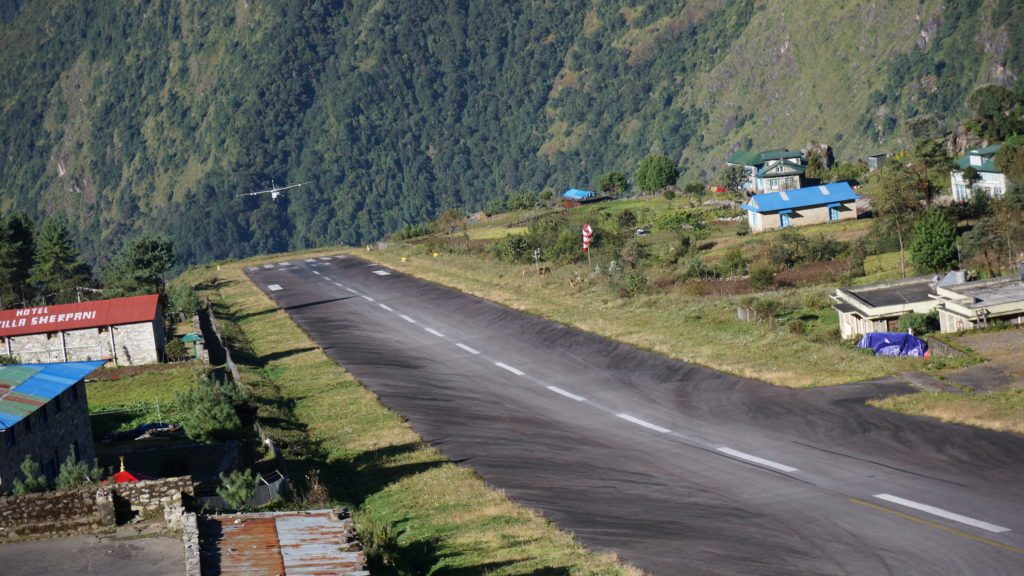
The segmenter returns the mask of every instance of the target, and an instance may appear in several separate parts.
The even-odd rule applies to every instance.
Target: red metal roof
[[[0,337],[5,337],[135,323],[152,321],[156,318],[159,295],[149,295],[29,308],[4,310],[0,311]]]

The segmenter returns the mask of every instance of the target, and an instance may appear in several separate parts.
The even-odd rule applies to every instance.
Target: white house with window
[[[968,202],[973,195],[974,191],[982,191],[994,198],[1000,196],[1005,193],[1007,186],[1007,179],[994,164],[993,158],[1000,148],[1002,144],[995,144],[987,147],[971,150],[964,156],[956,160],[957,169],[950,172],[951,186],[954,200],[958,202]]]
[[[753,195],[741,208],[747,211],[750,230],[755,233],[785,227],[817,224],[857,218],[856,202],[859,198],[846,181],[831,184]]]

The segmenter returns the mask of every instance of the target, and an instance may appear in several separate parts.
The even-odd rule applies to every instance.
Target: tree
[[[598,187],[601,193],[609,196],[616,197],[625,192],[627,184],[625,175],[617,171],[608,171],[599,178]]]
[[[640,160],[637,169],[636,184],[642,191],[649,192],[655,191],[675,183],[678,176],[678,170],[675,163],[668,157],[661,155],[649,155]]]
[[[1024,132],[1024,90],[1013,90],[999,85],[986,85],[976,88],[969,96],[966,102],[974,117],[969,121],[968,126],[974,133],[982,137],[997,140],[1003,140],[1014,134]]]
[[[926,203],[930,205],[933,198],[944,190],[948,190],[949,173],[953,166],[952,160],[948,155],[944,144],[941,140],[929,139],[921,139],[915,144],[911,158],[911,167],[918,175],[925,197]]]
[[[903,166],[895,164],[880,171],[872,203],[872,207],[876,215],[876,223],[883,230],[896,234],[900,249],[900,269],[902,277],[906,277],[905,262],[905,241],[917,216],[921,212],[924,195],[918,175]]]
[[[694,198],[699,202],[702,202],[707,190],[703,182],[694,181],[687,184],[684,188],[684,193]]]
[[[721,185],[725,187],[728,191],[735,193],[741,193],[745,191],[745,187],[748,180],[744,167],[738,166],[726,166],[720,174]]]
[[[1024,135],[1014,135],[1006,140],[993,159],[995,166],[1015,185],[1019,188],[1024,188]]]
[[[69,230],[63,221],[54,217],[45,220],[35,241],[35,263],[31,270],[31,282],[39,288],[45,300],[61,303],[76,300],[75,287],[81,285],[90,283],[91,274],[87,265],[79,260],[79,253],[72,243]]]
[[[20,213],[0,220],[0,307],[7,308],[15,302],[26,298],[26,287],[30,277],[34,254],[34,227],[26,214]]]
[[[244,403],[245,395],[232,381],[221,383],[198,374],[193,385],[189,390],[178,395],[175,401],[182,413],[181,423],[190,438],[199,442],[229,439],[236,436],[240,430],[242,424],[235,407]]]
[[[61,464],[56,481],[56,485],[59,490],[68,490],[82,486],[97,483],[104,475],[104,471],[94,462],[92,469],[83,461],[78,460],[73,446],[72,446],[65,461]]]
[[[940,209],[929,209],[913,224],[911,246],[912,260],[918,270],[938,273],[946,271],[957,264],[956,230],[954,225]]]
[[[164,238],[148,235],[142,235],[130,239],[115,257],[108,268],[104,271],[105,283],[110,293],[123,296],[156,293],[161,292],[164,284],[164,274],[172,268],[175,262],[174,249],[170,241]]]
[[[978,220],[972,229],[963,236],[962,248],[965,255],[969,258],[980,259],[984,264],[989,276],[996,276],[996,269],[999,265],[1003,242],[998,230],[997,223],[993,217],[985,217]]]
[[[48,482],[45,476],[40,473],[39,466],[30,456],[26,456],[20,467],[24,480],[18,479],[14,479],[14,493],[18,495],[46,491],[48,487]]]
[[[228,474],[220,473],[221,486],[217,487],[217,494],[234,510],[241,510],[255,494],[258,483],[258,478],[254,471],[247,469],[229,472]]]

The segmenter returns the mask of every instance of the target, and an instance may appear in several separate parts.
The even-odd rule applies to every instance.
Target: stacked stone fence
[[[210,326],[225,355],[225,363],[231,375],[235,382],[241,382],[241,375],[239,370],[232,357],[230,349],[227,345],[217,324],[216,319],[209,301],[207,298],[206,303],[206,313],[209,319]]]
[[[48,492],[0,497],[0,542],[37,538],[45,538],[95,532],[112,527],[137,515],[152,516],[162,512],[166,506],[181,506],[193,493],[191,477],[177,477],[143,482],[81,487],[73,490]]]

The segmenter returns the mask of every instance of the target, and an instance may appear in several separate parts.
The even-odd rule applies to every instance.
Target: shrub
[[[48,486],[48,482],[45,476],[41,474],[39,464],[34,461],[31,456],[27,456],[19,467],[25,480],[15,479],[13,491],[17,495],[47,491]]]
[[[785,312],[785,308],[781,301],[774,298],[749,296],[744,298],[741,302],[742,305],[752,310],[759,322],[767,320],[772,321],[778,316]]]
[[[628,265],[633,269],[644,259],[648,256],[648,252],[646,244],[636,239],[630,239],[622,249],[620,253],[620,259],[623,263]]]
[[[637,225],[637,218],[634,212],[629,209],[624,209],[618,216],[618,223],[621,228],[631,228]]]
[[[104,475],[103,469],[98,466],[94,460],[94,466],[90,469],[88,465],[83,461],[78,460],[73,445],[66,459],[61,465],[59,469],[56,483],[58,490],[68,490],[82,486],[97,483]]]
[[[509,210],[524,210],[533,208],[538,205],[538,198],[533,192],[527,191],[520,192],[522,193],[509,196],[506,205]]]
[[[623,287],[621,291],[623,296],[630,297],[638,295],[647,292],[649,288],[649,283],[647,277],[638,271],[632,271],[624,277]]]
[[[177,338],[173,338],[167,342],[165,349],[165,353],[169,361],[176,362],[187,360],[191,356],[187,347],[184,342]]]
[[[171,308],[176,312],[182,315],[191,316],[199,312],[202,307],[202,303],[192,288],[186,284],[178,282],[169,287],[167,293]]]
[[[735,247],[726,252],[721,262],[721,270],[724,275],[745,275],[747,272],[747,262],[739,248]]]
[[[801,336],[805,334],[807,329],[806,325],[804,321],[799,319],[794,319],[789,321],[786,325],[790,333]]]
[[[640,160],[637,167],[636,184],[641,190],[648,192],[658,190],[675,182],[678,176],[678,170],[674,162],[668,157],[661,155],[649,155]]]
[[[759,290],[767,289],[774,285],[774,269],[770,264],[764,263],[760,263],[750,268],[750,279],[752,287]]]
[[[258,477],[253,471],[246,469],[229,472],[226,476],[223,472],[220,475],[221,485],[217,489],[217,493],[233,510],[239,510],[243,508],[250,499],[254,496],[258,483]]]
[[[916,313],[910,313],[900,318],[898,324],[899,331],[904,332],[912,330],[915,335],[923,335],[934,331],[938,329],[938,320],[937,313],[926,314]]]
[[[500,257],[504,260],[511,263],[528,263],[532,258],[532,248],[529,241],[525,235],[519,234],[512,234],[505,237],[500,244]]]
[[[196,382],[191,389],[178,395],[175,401],[181,412],[181,423],[189,437],[199,442],[230,439],[239,435],[242,424],[235,407],[245,403],[245,394],[232,381],[221,383],[202,376],[197,378]]]
[[[735,232],[737,236],[744,236],[750,233],[749,222],[744,218],[739,221]]]
[[[20,360],[16,356],[0,355],[0,365],[20,364]]]
[[[687,262],[683,273],[684,279],[697,279],[712,278],[716,276],[715,271],[698,258],[696,257],[691,257]]]
[[[668,200],[673,200],[676,196],[675,190],[672,188],[666,188],[663,193],[663,197]]]

